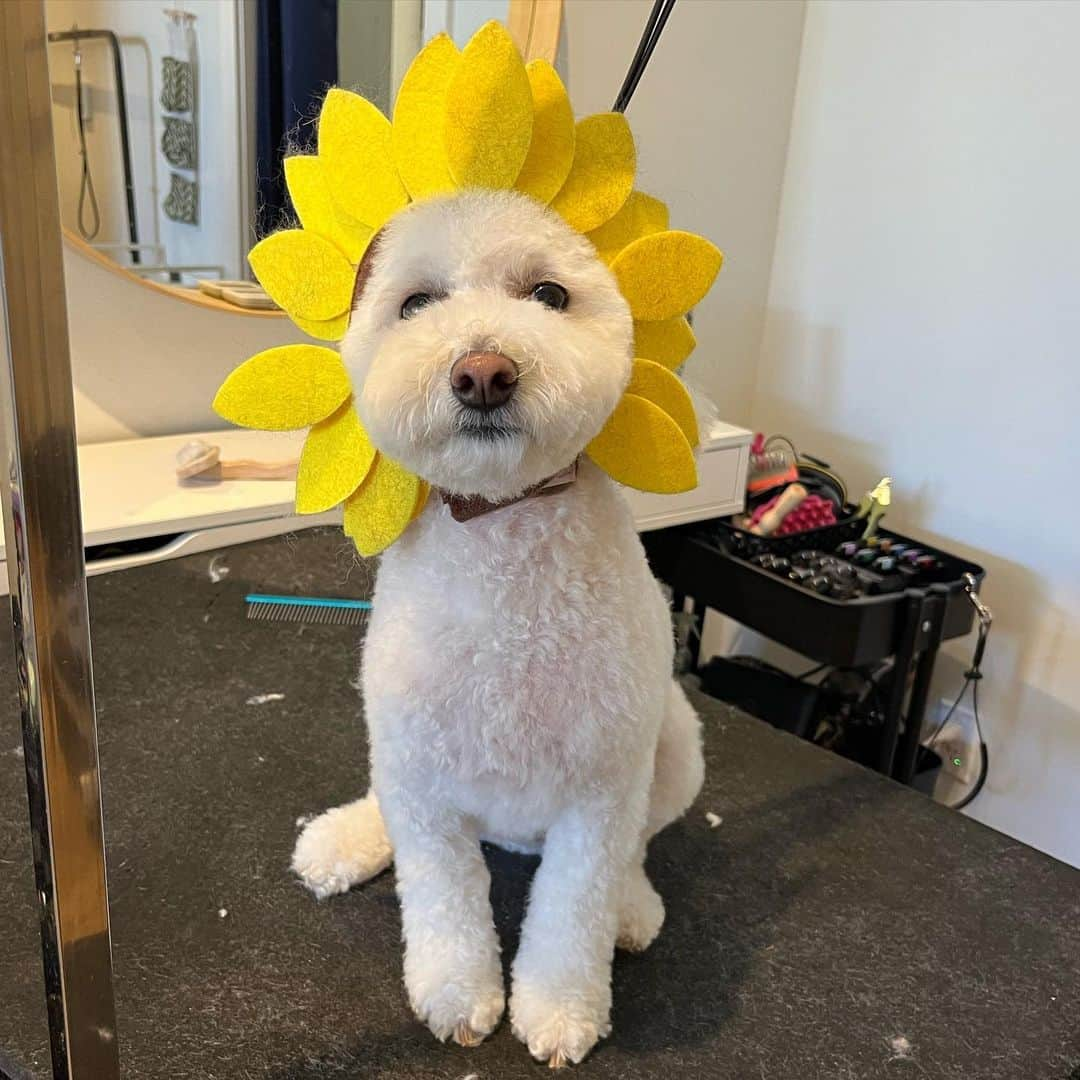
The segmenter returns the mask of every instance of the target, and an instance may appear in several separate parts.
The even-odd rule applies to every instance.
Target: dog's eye
[[[554,282],[545,281],[536,285],[531,292],[531,298],[553,310],[562,311],[567,307],[569,299],[566,289]]]
[[[435,297],[428,293],[418,293],[409,296],[402,305],[400,311],[400,317],[403,319],[408,319],[412,317],[429,305],[434,302]]]

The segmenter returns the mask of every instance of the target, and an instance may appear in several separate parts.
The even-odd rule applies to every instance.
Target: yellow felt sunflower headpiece
[[[347,328],[357,265],[374,233],[410,202],[467,188],[513,189],[543,202],[594,243],[600,258],[610,267],[634,317],[635,355],[630,385],[601,432],[585,449],[589,457],[618,482],[643,490],[674,493],[697,486],[693,449],[699,441],[694,410],[684,386],[674,372],[696,345],[685,315],[709,290],[723,259],[711,242],[690,233],[669,230],[667,206],[634,188],[636,156],[630,128],[621,112],[601,113],[576,121],[557,71],[544,59],[525,64],[505,28],[489,21],[460,52],[448,36],[439,34],[419,53],[403,79],[390,121],[366,99],[340,88],[328,92],[318,120],[318,154],[285,159],[286,183],[301,227],[277,232],[255,245],[248,259],[262,287],[308,336],[338,342]],[[262,351],[235,370],[220,388],[213,405],[222,417],[242,426],[271,430],[311,428],[300,458],[296,489],[297,513],[320,513],[344,502],[344,527],[362,554],[374,554],[392,544],[424,506],[429,487],[372,446],[353,407],[351,384],[337,351],[320,346],[292,345]]]

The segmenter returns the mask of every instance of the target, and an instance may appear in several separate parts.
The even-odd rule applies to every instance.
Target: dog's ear
[[[354,284],[350,309],[350,317],[357,307],[373,270],[374,258],[381,244],[384,234],[384,228],[380,228],[372,237],[357,267]]]

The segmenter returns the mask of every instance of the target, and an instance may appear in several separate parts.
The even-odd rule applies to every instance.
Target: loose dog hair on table
[[[610,1030],[612,948],[645,949],[660,930],[665,910],[642,865],[650,838],[689,807],[704,776],[698,719],[672,675],[673,639],[669,609],[649,570],[620,484],[669,493],[695,487],[696,411],[676,373],[695,343],[684,314],[706,293],[720,267],[721,254],[703,238],[669,229],[666,206],[633,188],[636,152],[625,118],[617,111],[575,121],[558,74],[542,60],[525,65],[503,27],[489,22],[460,53],[446,36],[435,37],[416,58],[398,94],[392,124],[359,96],[332,89],[320,115],[317,156],[287,159],[287,180],[301,226],[268,236],[250,254],[259,282],[306,333],[341,346],[289,345],[256,355],[228,378],[214,403],[233,422],[272,429],[310,427],[297,474],[297,510],[316,514],[344,502],[344,527],[362,554],[382,552],[361,675],[373,766],[369,794],[308,822],[296,843],[292,868],[319,898],[342,892],[395,864],[405,937],[404,983],[413,1009],[438,1037],[473,1045],[494,1030],[504,1010],[504,988],[481,840],[542,854],[512,971],[511,1027],[535,1057],[556,1066],[579,1061]]]

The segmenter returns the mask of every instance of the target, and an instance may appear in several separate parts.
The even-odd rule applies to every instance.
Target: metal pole
[[[30,815],[40,915],[54,1076],[66,1080],[116,1080],[119,1074],[94,703],[58,194],[52,135],[44,12],[42,0],[6,0],[0,7],[0,244],[6,335],[5,435],[6,468],[0,469],[20,693]]]

